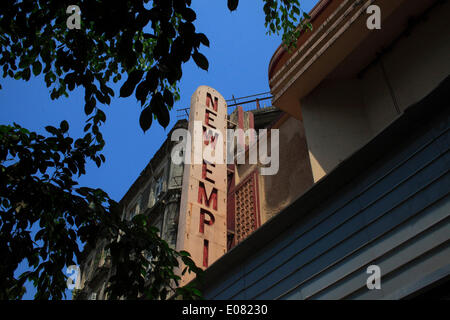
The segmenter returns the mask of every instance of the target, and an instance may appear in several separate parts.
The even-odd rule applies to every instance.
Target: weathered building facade
[[[121,200],[120,205],[123,211],[123,219],[131,220],[136,214],[147,214],[151,219],[152,225],[158,228],[161,236],[173,249],[189,251],[196,265],[205,269],[247,237],[278,212],[288,205],[313,183],[302,124],[273,106],[248,108],[246,112],[241,105],[228,107],[222,96],[215,89],[205,86],[200,86],[193,95],[189,117],[189,121],[179,120],[168,134],[167,139]],[[279,129],[282,140],[280,142],[280,163],[277,174],[264,176],[259,173],[262,164],[233,163],[227,164],[226,154],[227,144],[226,139],[222,145],[224,158],[222,163],[215,164],[203,159],[203,152],[220,126],[222,135],[226,138],[226,129],[242,129],[245,135],[235,135],[235,145],[241,143],[246,152],[258,144],[260,129]],[[78,295],[79,299],[104,299],[107,281],[112,271],[108,253],[104,249],[106,243],[100,241],[96,249],[86,248],[86,257],[81,267],[82,274],[81,283],[82,289]],[[178,129],[187,129],[193,139],[195,135],[194,128],[195,121],[200,122],[202,150],[198,151],[195,147],[186,151],[190,161],[176,164],[171,157],[175,147],[180,143],[171,137],[173,132]],[[186,273],[182,280],[182,285],[192,280],[192,275]],[[253,141],[248,134],[247,129],[256,129]],[[200,151],[200,163],[195,163],[195,158]],[[304,145],[301,149],[289,147],[293,145]],[[281,193],[269,191],[276,187]]]
[[[199,156],[201,162],[174,165],[170,158],[170,151],[175,144],[168,139],[121,201],[125,218],[144,212],[152,217],[153,224],[161,230],[161,236],[177,249],[190,251],[197,265],[206,269],[203,291],[206,299],[396,299],[422,297],[430,294],[442,298],[450,276],[450,208],[449,107],[450,5],[448,1],[430,0],[320,0],[310,14],[313,31],[301,34],[295,50],[277,49],[268,68],[273,106],[262,108],[245,109],[238,103],[230,104],[213,88],[202,86],[192,96],[189,121],[176,123],[195,136],[194,121],[199,121],[202,140],[200,153],[190,149],[189,157]],[[240,128],[244,132],[228,138],[219,147],[240,146],[246,161],[241,163],[235,159],[225,164],[203,160],[203,147],[214,144],[214,132]],[[268,163],[247,161],[261,140],[271,142],[272,129],[277,129],[278,167],[273,175],[260,174]],[[97,279],[90,270],[107,265],[106,256],[91,254],[87,260],[85,285],[101,299],[106,277]],[[382,29],[370,30],[367,26],[367,7],[379,5],[382,15]],[[367,287],[367,267],[374,265],[381,269],[381,288],[373,291]],[[185,276],[183,284],[193,279]]]
[[[168,134],[167,139],[153,157],[137,179],[132,185],[119,203],[123,211],[123,219],[131,220],[136,214],[144,214],[150,217],[152,225],[160,229],[160,236],[174,249],[177,241],[178,227],[184,168],[183,164],[176,164],[171,161],[171,153],[177,142],[170,140],[171,134],[176,129],[187,129],[187,120],[179,120]],[[77,294],[79,299],[105,299],[105,289],[112,270],[108,252],[104,249],[107,244],[101,239],[96,248],[85,248],[86,256],[81,267],[81,289]]]
[[[450,1],[404,0],[321,0],[310,14],[313,31],[301,34],[294,52],[281,47],[275,52],[269,67],[269,81],[273,98],[272,103],[302,124],[314,184],[296,199],[208,269],[205,276],[204,294],[207,299],[376,299],[449,298],[450,260],[450,174],[450,113],[450,59]],[[366,9],[376,4],[381,10],[381,29],[370,30],[366,23],[369,16]],[[379,269],[379,288],[368,287],[369,266]]]

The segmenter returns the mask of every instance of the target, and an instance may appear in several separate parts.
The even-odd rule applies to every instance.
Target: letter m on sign
[[[217,197],[218,193],[216,188],[211,188],[211,193],[210,191],[209,196],[207,195],[206,188],[204,183],[200,181],[199,183],[198,194],[198,203],[203,204],[209,208],[211,207],[211,202],[212,204],[212,208],[213,210],[217,210]]]

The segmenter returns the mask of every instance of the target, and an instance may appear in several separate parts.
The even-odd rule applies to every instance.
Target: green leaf
[[[207,38],[205,34],[201,33],[197,33],[196,35],[198,39],[200,42],[201,43],[207,47],[211,46],[210,45],[209,39]]]
[[[207,71],[209,67],[209,65],[208,61],[204,55],[198,52],[194,52],[193,57],[194,60],[197,65],[198,66],[202,69]]]
[[[46,125],[45,130],[48,132],[54,135],[57,135],[58,131],[59,130],[52,126],[47,126]]]
[[[141,113],[139,120],[140,125],[144,133],[151,127],[153,115],[152,111],[150,107],[146,107]]]
[[[189,22],[190,22],[194,21],[196,18],[196,13],[190,8],[186,7],[184,8],[183,8],[181,12],[180,11],[182,18]]]
[[[137,84],[141,79],[144,73],[144,71],[140,70],[133,70],[129,75],[127,80],[126,81],[122,86],[120,90],[120,97],[129,97],[133,92]]]
[[[39,61],[35,61],[32,65],[33,73],[36,77],[37,76],[41,73],[42,67],[41,63]]]
[[[195,288],[191,288],[191,290],[193,293],[195,295],[199,297],[203,297],[202,296],[201,292],[197,289]]]
[[[169,89],[165,88],[164,91],[163,95],[164,101],[167,105],[168,107],[172,107],[174,103],[174,99],[173,94]]]
[[[158,92],[153,96],[151,101],[150,104],[153,114],[154,113],[158,120],[159,124],[165,128],[167,127],[170,121],[170,117],[169,112],[163,100],[163,96]]]
[[[22,73],[22,79],[26,80],[27,82],[30,78],[30,68],[27,68],[23,70]]]
[[[88,123],[84,128],[84,132],[88,131],[90,128],[92,124],[90,123]]]
[[[228,7],[230,11],[232,11],[236,10],[239,2],[239,0],[228,0]]]
[[[137,86],[135,94],[137,100],[141,102],[141,106],[143,106],[145,104],[147,96],[149,92],[149,88],[148,83],[147,81],[143,81]]]
[[[97,108],[97,113],[96,115],[98,120],[102,122],[105,122],[106,120],[106,115],[102,110],[98,109]]]
[[[180,256],[185,256],[189,257],[190,255],[190,253],[186,251],[182,250],[179,252]]]
[[[93,111],[96,105],[96,101],[95,98],[91,97],[87,103],[86,102],[84,110],[86,115],[90,115]]]
[[[99,167],[100,167],[102,162],[100,157],[96,157],[94,160],[98,168]],[[76,172],[77,171],[73,172],[76,173]]]
[[[63,120],[60,124],[61,131],[64,133],[68,131],[69,127],[69,125],[67,121],[65,120]]]
[[[143,49],[143,45],[141,41],[136,41],[134,45],[134,46],[136,53],[141,54]]]

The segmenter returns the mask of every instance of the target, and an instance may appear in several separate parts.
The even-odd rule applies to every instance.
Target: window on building
[[[161,176],[157,178],[155,185],[155,197],[157,200],[160,196],[163,190],[163,180],[162,176]]]
[[[161,231],[163,226],[163,215],[162,213],[158,213],[154,220],[151,224],[151,225],[155,227],[159,230],[158,235],[161,235]],[[166,240],[165,238],[164,240]]]
[[[131,208],[129,212],[129,220],[131,220],[137,213],[138,215],[138,206],[137,204],[133,204],[135,205],[131,206]]]
[[[151,190],[151,184],[149,184],[144,190],[142,194],[141,195],[140,208],[142,213],[144,213],[147,208],[149,207],[149,203]]]

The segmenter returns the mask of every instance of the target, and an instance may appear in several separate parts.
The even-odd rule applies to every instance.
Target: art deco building
[[[170,160],[171,149],[176,145],[169,137],[121,201],[125,219],[137,213],[148,214],[164,239],[176,249],[189,251],[197,265],[206,269],[203,291],[206,299],[401,299],[423,297],[448,298],[450,270],[450,198],[450,135],[449,130],[450,94],[450,2],[435,0],[321,0],[310,13],[313,31],[302,33],[293,52],[280,46],[273,55],[268,72],[271,95],[226,101],[214,88],[202,86],[193,94],[188,121],[179,121],[174,128],[185,127],[193,135],[199,130],[214,144],[214,132],[229,129],[257,129],[254,134],[236,135],[224,141],[224,149],[231,145],[243,146],[244,159],[264,139],[270,140],[272,129],[278,129],[279,166],[275,174],[260,174],[268,163],[240,163],[235,159],[227,164],[214,163],[201,158],[199,163],[175,165]],[[96,250],[89,250],[84,265],[82,298],[104,298],[104,287],[109,274],[107,255],[100,244]],[[368,8],[375,5],[381,9],[381,29],[368,29]],[[380,288],[370,289],[367,283],[370,276],[368,266],[376,266],[380,272]],[[270,107],[260,107],[260,102],[268,97],[272,99]],[[197,157],[199,152],[191,150],[190,159]],[[193,280],[185,276],[183,283]],[[266,135],[258,130],[269,129]]]
[[[280,46],[270,61],[268,76],[273,97],[272,104],[284,112],[288,123],[297,120],[303,130],[314,184],[308,189],[287,180],[266,192],[291,193],[299,196],[206,270],[204,292],[206,299],[384,299],[449,298],[450,258],[450,174],[450,124],[450,1],[419,0],[320,0],[310,14],[313,31],[301,34],[295,50],[289,52]],[[373,4],[381,11],[381,29],[369,29],[367,24]],[[297,151],[304,149],[304,144],[294,140],[288,147]],[[374,287],[372,270],[376,270],[378,286]],[[300,165],[291,161],[291,168]]]
[[[176,243],[177,229],[183,172],[183,165],[175,165],[170,159],[171,152],[176,143],[170,140],[170,136],[174,129],[187,128],[187,120],[179,120],[168,134],[168,138],[162,145],[126,193],[119,203],[123,211],[123,219],[131,219],[137,214],[146,214],[151,218],[152,224],[160,230],[160,235],[170,246],[175,247]],[[81,290],[76,291],[76,299],[104,299],[107,282],[112,272],[111,263],[108,253],[105,249],[106,243],[101,239],[96,248],[84,248],[85,257],[80,267],[81,271]]]
[[[161,231],[160,235],[173,249],[190,251],[197,265],[205,269],[216,260],[243,240],[292,201],[313,183],[301,121],[289,118],[277,108],[264,103],[270,96],[265,94],[233,99],[226,106],[226,120],[223,125],[228,129],[255,129],[255,138],[254,143],[258,141],[259,130],[279,128],[281,149],[290,153],[280,152],[280,163],[277,175],[265,176],[259,175],[260,164],[223,164],[223,194],[213,210],[209,204],[218,188],[217,183],[208,176],[201,180],[203,164],[196,170],[190,170],[191,164],[175,164],[170,158],[174,148],[178,143],[170,139],[174,130],[182,128],[188,129],[189,123],[186,119],[180,119],[168,133],[166,140],[120,201],[124,219],[130,219],[137,214],[144,214],[150,217],[153,225]],[[112,270],[108,252],[104,249],[106,245],[105,241],[99,241],[97,248],[85,248],[85,257],[81,266],[81,290],[77,290],[75,295],[77,299],[104,299],[108,279],[111,275]],[[194,215],[185,208],[196,208],[214,213],[214,225],[208,225],[208,216],[203,218],[203,232],[199,231],[200,220],[190,223],[185,217]],[[200,112],[202,120],[207,109],[207,94],[198,108],[191,108],[190,122],[195,120],[194,112]],[[236,147],[240,138],[247,153],[251,142],[248,136],[235,136]],[[214,235],[220,233],[214,229],[218,224],[217,213],[212,211],[220,211],[223,218],[220,240]],[[186,236],[198,241],[192,243],[179,241]],[[288,144],[303,145],[301,149],[289,149]],[[198,172],[204,189],[199,189],[199,179],[194,176]],[[214,89],[207,87],[199,87],[209,91],[215,93]],[[282,193],[270,192],[273,188],[282,190]],[[190,281],[192,277],[184,277],[183,283]],[[205,252],[205,240],[209,242]],[[204,199],[198,196],[203,191]],[[221,241],[220,246],[213,243]],[[189,189],[195,190],[189,195]],[[188,230],[188,223],[193,230]],[[199,210],[197,217],[202,216]]]

